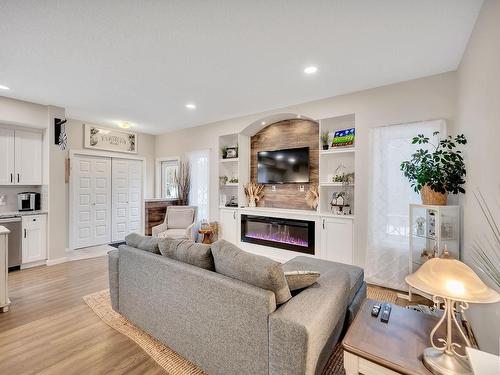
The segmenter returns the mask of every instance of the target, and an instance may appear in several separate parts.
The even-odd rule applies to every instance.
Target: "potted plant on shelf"
[[[466,193],[462,186],[465,182],[466,168],[460,150],[457,150],[458,145],[464,145],[468,142],[463,134],[458,135],[454,137],[450,136],[443,139],[437,138],[437,144],[431,143],[429,138],[421,134],[412,139],[412,144],[430,144],[435,149],[431,151],[427,149],[419,149],[411,156],[411,160],[402,162],[400,168],[406,178],[410,181],[411,185],[415,191],[420,193],[423,204],[436,205],[446,205],[447,201],[448,193]],[[434,132],[433,134],[436,138],[440,132]]]
[[[323,150],[328,150],[329,148],[329,138],[330,140],[329,133],[327,132],[323,132],[320,137],[321,139]]]

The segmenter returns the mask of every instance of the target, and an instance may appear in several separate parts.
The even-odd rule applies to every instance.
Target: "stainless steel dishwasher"
[[[9,218],[4,218],[0,219],[0,225],[6,227],[10,232],[8,236],[8,264],[9,270],[19,269],[22,261],[22,226],[21,217],[11,217]]]

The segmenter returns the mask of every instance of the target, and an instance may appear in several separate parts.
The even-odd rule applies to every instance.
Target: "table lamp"
[[[460,325],[457,321],[455,313],[455,306],[457,302],[462,310],[468,309],[469,303],[494,303],[500,301],[500,294],[485,285],[472,269],[460,261],[449,258],[432,258],[424,263],[416,272],[407,276],[406,281],[410,286],[432,296],[434,303],[444,303],[444,312],[437,324],[430,333],[431,347],[425,349],[423,355],[423,363],[433,374],[442,375],[473,374],[467,357],[457,352],[455,348],[461,348],[460,344],[452,342],[452,329],[454,323],[467,346],[471,346],[469,341]],[[437,346],[434,340],[434,336],[437,330],[446,319],[446,338],[437,338]]]

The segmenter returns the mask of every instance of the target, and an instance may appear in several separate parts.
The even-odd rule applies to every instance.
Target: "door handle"
[[[20,178],[19,173],[17,173],[17,181],[19,184]]]
[[[27,231],[25,227],[24,232],[24,238],[27,238]]]
[[[235,215],[237,214],[234,212],[233,213],[233,218],[235,221],[236,217]]]
[[[10,173],[10,182],[13,183],[13,173]]]
[[[325,219],[323,219],[322,222],[322,228],[325,229]]]

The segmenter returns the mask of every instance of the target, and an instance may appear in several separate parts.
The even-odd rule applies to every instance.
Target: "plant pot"
[[[447,203],[448,193],[442,193],[434,191],[430,186],[426,185],[421,189],[420,193],[422,201],[423,204],[428,205],[446,205]]]
[[[323,147],[323,150],[328,150],[329,149],[329,145],[327,144],[325,144],[321,147]]]

